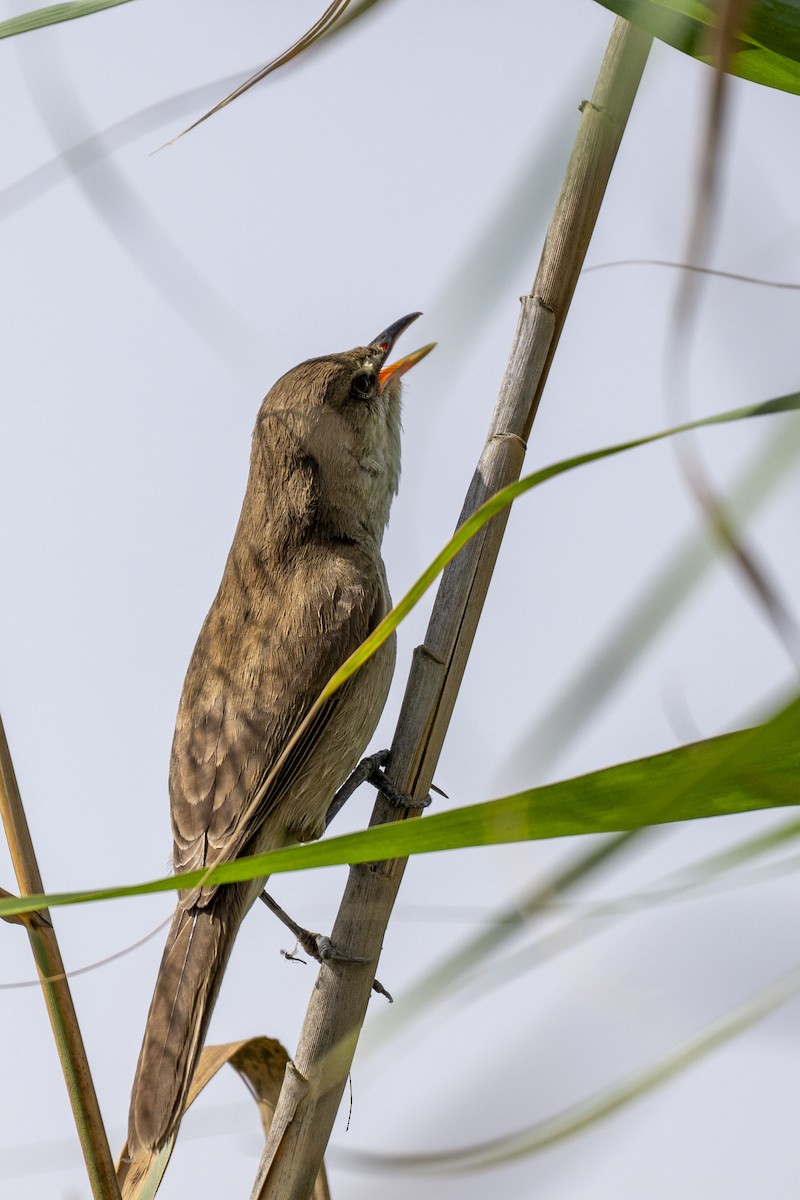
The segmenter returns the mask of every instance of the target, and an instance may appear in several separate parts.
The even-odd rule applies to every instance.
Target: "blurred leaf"
[[[800,696],[767,723],[745,731],[736,732],[512,796],[438,814],[419,820],[401,821],[308,845],[288,847],[143,884],[0,900],[0,916],[29,912],[45,907],[195,887],[200,883],[215,884],[253,879],[265,875],[347,863],[379,861],[420,853],[594,833],[618,832],[657,823],[668,823],[797,804],[800,778]]]
[[[72,181],[91,206],[98,221],[114,237],[136,271],[141,273],[157,294],[191,330],[205,349],[217,354],[230,370],[249,382],[264,357],[264,337],[237,308],[227,300],[162,225],[118,163],[107,157],[92,171],[73,171]],[[74,83],[70,65],[57,44],[49,40],[36,46],[35,63],[20,55],[22,69],[28,84],[30,97],[55,146],[80,144],[93,125]],[[67,164],[80,155],[77,150],[66,150]]]
[[[377,1050],[419,1016],[429,1012],[431,1005],[444,996],[450,996],[474,970],[482,970],[489,959],[521,931],[528,930],[535,920],[551,911],[550,906],[576,884],[586,879],[628,847],[632,840],[640,838],[649,831],[635,830],[604,838],[558,871],[554,878],[535,883],[527,894],[489,917],[489,927],[481,929],[455,950],[438,959],[432,968],[394,999],[394,1003],[372,1018],[362,1032],[359,1051],[362,1058]],[[394,911],[394,920],[398,917],[398,907]]]
[[[746,1030],[800,991],[800,967],[797,967],[704,1030],[683,1042],[677,1049],[650,1068],[544,1121],[495,1139],[444,1152],[414,1155],[392,1155],[336,1150],[337,1161],[351,1169],[387,1172],[440,1173],[461,1172],[484,1169],[527,1156],[579,1132],[614,1113]]]
[[[519,739],[496,778],[493,791],[510,791],[520,778],[538,779],[554,764],[585,727],[605,699],[610,695],[722,554],[704,526],[686,538],[682,545],[655,571],[649,583],[608,630],[599,637],[596,651],[587,655],[561,692],[551,697],[543,715]],[[800,453],[800,420],[795,420],[778,429],[732,489],[727,503],[736,521],[742,521],[760,508],[790,471],[795,470]]]
[[[640,830],[606,839],[559,873],[554,880],[535,886],[528,895],[488,919],[492,923],[442,959],[369,1022],[362,1034],[359,1050],[362,1056],[377,1052],[418,1017],[429,1014],[433,1003],[446,1000],[445,1020],[453,1013],[453,997],[464,993],[463,1002],[471,1002],[546,963],[603,932],[623,918],[662,903],[695,899],[713,890],[727,889],[766,882],[800,868],[800,858],[794,855],[730,877],[735,868],[800,838],[800,819],[794,818],[669,875],[641,892],[590,905],[550,933],[499,960],[498,954],[511,938],[531,929],[539,918],[552,917],[553,905],[568,889],[627,848],[634,838],[639,849],[642,836],[655,830]]]
[[[619,920],[660,904],[697,899],[713,890],[745,886],[766,882],[795,869],[795,861],[792,857],[764,865],[759,871],[728,878],[725,874],[740,863],[800,837],[800,822],[794,817],[776,830],[739,844],[730,851],[703,861],[680,873],[680,877],[661,881],[645,892],[602,902],[515,952],[499,959],[493,958],[490,967],[472,975],[461,990],[460,1003],[473,1003],[481,997],[504,986],[618,924]],[[452,1012],[453,1002],[451,997],[447,1008]]]
[[[540,118],[535,122],[532,141],[522,156],[515,176],[498,196],[496,204],[469,247],[462,254],[432,303],[426,305],[426,314],[440,341],[447,346],[447,358],[432,365],[441,373],[443,386],[452,380],[454,372],[468,360],[471,347],[487,319],[487,314],[508,300],[509,281],[515,278],[519,265],[539,250],[569,157],[578,114],[567,98],[583,91],[586,79],[596,68],[597,48],[593,46],[591,57],[585,64],[577,64],[571,73],[563,100],[554,106],[543,132]]]
[[[379,624],[373,632],[345,662],[331,679],[293,740],[298,738],[320,706],[340,688],[387,639],[418,602],[444,568],[467,542],[491,519],[520,496],[550,479],[579,467],[692,430],[760,416],[800,410],[800,393],[793,393],[772,400],[685,423],[664,431],[572,457],[536,471],[503,488],[478,508],[459,529],[403,598]]]
[[[747,19],[744,28],[739,31],[737,45],[728,67],[729,72],[746,80],[800,95],[800,3],[796,0],[753,0],[747,7]],[[597,0],[606,8],[627,19],[677,49],[703,62],[710,63],[714,56],[714,31],[717,26],[716,5],[695,0]]]
[[[68,181],[139,137],[156,129],[170,121],[186,117],[197,111],[198,106],[210,103],[219,92],[234,85],[245,72],[240,71],[195,88],[191,88],[147,106],[69,146],[0,190],[0,220],[5,220],[57,185]]]
[[[130,1],[128,0],[77,0],[71,3],[64,3],[37,9],[0,22],[0,38],[5,38],[40,28],[89,15]]]
[[[198,107],[209,104],[222,92],[232,89],[242,78],[254,73],[254,66],[184,91],[145,107],[81,140],[0,190],[0,220],[8,217],[51,188],[85,170],[93,164],[106,158],[115,150],[170,121],[196,112]],[[355,20],[369,11],[380,0],[363,0],[351,9],[324,38],[314,44],[313,51],[331,46],[334,36],[345,30]]]

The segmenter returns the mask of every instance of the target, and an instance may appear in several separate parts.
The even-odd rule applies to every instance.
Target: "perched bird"
[[[242,511],[220,585],[191,657],[178,712],[169,772],[175,871],[181,872],[319,837],[334,793],[356,765],[376,727],[386,699],[394,667],[395,647],[393,637],[328,701],[275,774],[274,765],[333,673],[372,631],[391,606],[380,546],[400,474],[400,377],[433,347],[428,346],[389,366],[384,364],[398,336],[420,313],[401,318],[365,347],[305,361],[278,380],[261,404],[253,436],[250,471]],[[128,1151],[159,1150],[176,1131],[239,924],[265,883],[265,879],[222,887],[202,886],[180,895],[157,978],[132,1091]]]

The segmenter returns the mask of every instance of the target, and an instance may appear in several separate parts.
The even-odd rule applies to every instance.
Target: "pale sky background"
[[[589,0],[388,0],[346,37],[262,85],[171,148],[150,154],[228,89],[224,81],[194,100],[53,164],[55,156],[184,91],[247,74],[290,44],[320,14],[321,1],[211,4],[204,0],[137,0],[103,14],[0,43],[2,334],[0,703],[45,882],[50,890],[138,881],[164,874],[170,854],[166,773],[175,709],[191,648],[220,576],[243,494],[251,429],[263,392],[302,358],[363,343],[406,311],[425,312],[400,347],[438,340],[438,351],[407,378],[403,477],[384,548],[393,594],[401,595],[451,533],[484,436],[516,322],[519,294],[528,291],[583,99],[590,94],[613,17]],[[481,1197],[560,1200],[793,1197],[797,1188],[797,1000],[632,1107],[543,1153],[491,1172],[442,1178],[354,1173],[336,1150],[407,1152],[462,1146],[540,1121],[638,1071],[796,965],[798,881],[791,876],[641,913],[501,987],[499,966],[354,1067],[351,1128],[338,1121],[329,1156],[333,1200]],[[757,720],[789,693],[794,670],[761,609],[730,564],[716,565],[603,703],[548,762],[533,731],[700,524],[671,448],[662,444],[568,475],[522,500],[513,515],[437,777],[455,807],[665,749]],[[636,265],[582,278],[533,433],[526,470],[668,424],[664,368],[678,272]],[[684,256],[711,71],[656,43],[586,262]],[[726,270],[800,282],[798,99],[734,80],[720,206],[714,217],[712,264]],[[0,992],[3,1087],[0,1099],[0,1197],[77,1200],[90,1194],[40,991]],[[378,974],[397,997],[487,916],[586,847],[562,841],[426,857],[410,864]],[[713,280],[703,286],[681,401],[699,416],[796,390],[800,294]],[[164,935],[74,982],[74,995],[114,1152],[123,1139],[128,1093]],[[291,940],[264,910],[245,921],[212,1024],[212,1042],[269,1033],[293,1049],[316,970],[282,961]],[[232,1072],[226,1072],[187,1119],[160,1196],[248,1196],[260,1147],[257,1112]],[[577,893],[581,901],[628,893],[785,818],[770,813],[669,829]],[[55,920],[67,966],[79,968],[140,938],[172,910],[168,895],[57,911]],[[792,611],[799,607],[798,470],[790,467],[748,528],[753,547]],[[800,454],[798,421],[782,417],[710,431],[699,440],[709,471],[726,494],[768,443]],[[339,869],[273,880],[273,892],[301,921],[329,930],[346,873]],[[422,639],[431,597],[401,629],[397,677],[374,747],[389,744],[413,646]],[[23,931],[3,925],[2,984],[34,974]],[[373,797],[353,798],[337,831],[364,826]],[[542,935],[540,927],[503,948],[504,959]],[[5,848],[0,883],[15,887]],[[2,18],[31,6],[2,3]]]

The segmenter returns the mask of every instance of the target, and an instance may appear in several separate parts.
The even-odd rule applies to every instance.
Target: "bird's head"
[[[414,313],[397,320],[368,344],[345,352],[307,360],[285,374],[271,389],[262,405],[255,434],[269,437],[277,419],[290,430],[317,467],[322,503],[339,513],[341,520],[348,510],[356,522],[368,524],[379,540],[388,519],[389,506],[397,488],[400,471],[400,397],[402,376],[434,348],[431,343],[393,363],[387,361],[400,334],[422,314]]]

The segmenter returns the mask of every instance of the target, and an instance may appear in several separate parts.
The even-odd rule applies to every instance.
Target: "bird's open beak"
[[[393,363],[382,368],[379,373],[379,379],[381,387],[385,386],[389,379],[402,376],[432,350],[436,344],[431,343]],[[422,314],[412,313],[395,322],[369,344],[380,349],[385,361],[402,332]]]
[[[385,367],[379,373],[379,380],[382,388],[390,378],[402,376],[435,348],[436,343],[430,343]]]

